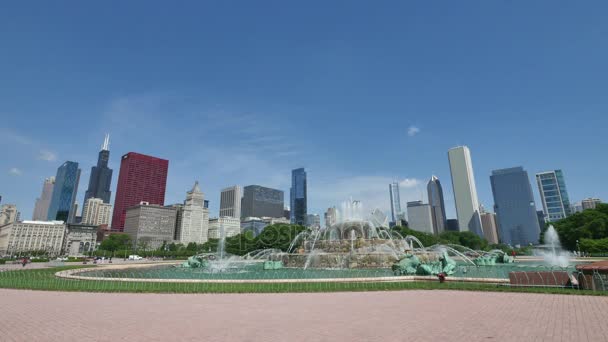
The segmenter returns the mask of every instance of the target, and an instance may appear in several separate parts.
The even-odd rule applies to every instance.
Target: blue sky
[[[212,214],[217,214],[220,188],[234,184],[258,184],[284,189],[288,198],[291,168],[307,167],[310,211],[318,213],[352,196],[368,206],[388,210],[388,182],[400,179],[402,201],[419,199],[424,194],[426,181],[435,173],[443,182],[449,217],[455,214],[446,150],[462,143],[471,148],[480,201],[487,207],[493,206],[489,177],[492,169],[522,165],[531,174],[548,169],[563,168],[571,198],[577,200],[590,196],[608,199],[606,146],[608,58],[608,6],[605,2],[527,1],[437,1],[431,2],[373,1],[205,1],[160,2],[154,1],[27,1],[0,4],[0,192],[4,203],[16,203],[25,218],[30,218],[44,178],[52,175],[65,159],[79,162],[83,171],[78,199],[80,203],[105,132],[111,133],[111,165],[114,169],[113,192],[116,184],[120,156],[130,150],[170,159],[166,203],[181,202],[196,179],[211,202]]]

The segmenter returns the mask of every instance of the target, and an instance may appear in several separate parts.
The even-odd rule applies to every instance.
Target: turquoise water
[[[268,279],[316,279],[339,278],[380,277],[394,276],[390,269],[383,268],[377,269],[315,269],[285,268],[277,270],[264,270],[262,262],[214,273],[201,269],[190,269],[165,265],[146,268],[135,268],[119,270],[106,270],[100,269],[81,273],[82,276],[97,277],[151,279]],[[495,278],[508,278],[509,272],[516,271],[574,271],[574,266],[566,268],[552,268],[532,262],[518,262],[511,264],[500,264],[493,266],[481,266],[461,265],[457,266],[455,274],[450,277]]]

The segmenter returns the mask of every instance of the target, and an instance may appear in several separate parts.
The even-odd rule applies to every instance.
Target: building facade
[[[55,178],[55,183],[48,212],[47,220],[50,221],[55,221],[53,220],[72,222],[74,217],[76,214],[73,210],[76,198],[81,171],[78,167],[78,163],[69,161],[67,161],[58,168]]]
[[[0,227],[0,255],[4,256],[9,255],[13,256],[21,254],[25,254],[35,251],[44,251],[51,255],[61,255],[66,227],[63,221],[23,221],[21,222],[14,222]]]
[[[103,203],[110,203],[111,194],[110,190],[113,170],[108,167],[109,158],[110,154],[109,149],[109,135],[106,134],[105,138],[98,156],[97,165],[92,167],[87,190],[86,189],[83,205],[86,204],[89,198],[97,198],[102,199]]]
[[[307,175],[304,168],[300,168],[292,170],[292,182],[290,192],[290,209],[291,207],[290,218],[292,224],[305,225],[307,217]]]
[[[204,203],[204,195],[199,186],[198,181],[196,181],[191,191],[187,192],[186,199],[179,213],[176,223],[176,240],[186,245],[192,242],[199,244],[205,243],[208,239],[209,221],[209,215],[208,208],[205,208]]]
[[[98,226],[94,225],[80,224],[68,224],[63,243],[62,252],[63,255],[74,256],[81,256],[86,255],[96,249]]]
[[[257,185],[252,185],[244,187],[241,209],[241,217],[273,217],[277,218],[283,216],[284,204],[284,195],[283,191],[278,190]]]
[[[588,199],[583,199],[581,202],[582,210],[592,209],[596,209],[596,208],[598,204],[602,203],[600,199],[596,198],[586,198]]]
[[[551,222],[563,219],[571,214],[571,209],[570,202],[564,178],[563,172],[560,170],[553,170],[536,174],[536,178],[542,204],[545,215],[546,221]]]
[[[0,207],[0,225],[3,225],[19,221],[20,219],[20,213],[17,209],[16,205],[12,204],[5,204]]]
[[[470,231],[481,237],[483,237],[479,212],[479,204],[476,187],[470,151],[468,147],[464,146],[460,146],[448,150],[448,156],[450,167],[457,216],[460,231]]]
[[[537,210],[537,217],[541,231],[543,231],[545,228],[547,223],[545,219],[545,216],[543,210]]]
[[[48,212],[52,196],[55,183],[55,177],[50,177],[45,179],[42,190],[41,196],[36,199],[35,206],[32,219],[35,221],[46,221],[48,218]]]
[[[220,217],[226,217],[241,218],[241,212],[242,190],[240,186],[236,185],[226,188],[222,189],[220,197]]]
[[[421,201],[413,201],[407,203],[408,220],[409,228],[421,232],[433,234],[433,230],[431,208],[430,204],[425,204]]]
[[[452,231],[456,232],[460,231],[459,226],[458,220],[456,219],[447,219],[446,224],[447,231]]]
[[[447,219],[446,221],[445,207],[442,187],[440,182],[438,178],[433,175],[429,181],[427,185],[428,202],[431,208],[433,231],[436,234],[440,234],[446,230]]]
[[[166,185],[169,161],[167,160],[132,152],[130,152],[122,156],[112,220],[112,227],[116,230],[124,230],[127,209],[137,205],[141,202],[146,202],[155,205],[164,206]]]
[[[177,209],[172,207],[167,207],[151,204],[145,202],[127,209],[125,223],[123,231],[131,237],[134,246],[140,246],[145,245],[145,249],[157,249],[165,243],[170,243],[174,241],[177,213]]]
[[[330,207],[332,208],[328,208],[324,215],[325,223],[325,227],[328,228],[332,226],[337,223],[337,219],[338,215],[337,210],[335,207]]]
[[[103,199],[97,198],[89,198],[83,207],[81,223],[86,224],[97,226],[104,225],[109,225],[111,217],[112,211],[112,205],[108,203],[104,203]]]
[[[482,228],[484,234],[484,238],[491,244],[497,244],[499,243],[497,223],[496,218],[496,214],[487,212],[483,212],[479,215],[481,216]]]
[[[490,177],[494,202],[494,210],[497,216],[500,242],[511,245],[525,245],[538,243],[540,232],[532,188],[528,177],[528,173],[521,167],[510,168],[492,171],[492,175]]]
[[[394,182],[389,185],[389,192],[391,211],[391,222],[394,223],[398,221],[402,212],[401,208],[400,199],[399,182]]]
[[[317,214],[308,214],[307,217],[306,222],[306,226],[310,228],[319,229],[321,224],[320,220],[320,216]]]
[[[218,239],[222,237],[222,233],[225,234],[225,237],[231,237],[237,235],[241,233],[241,223],[240,219],[229,217],[220,217],[218,218],[213,218],[209,220],[209,238]]]

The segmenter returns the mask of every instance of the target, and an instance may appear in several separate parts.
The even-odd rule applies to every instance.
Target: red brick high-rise
[[[164,205],[165,193],[169,161],[167,160],[132,152],[130,152],[122,156],[117,186],[112,223],[112,228],[116,230],[123,230],[125,222],[126,210],[131,207],[138,205],[142,200],[151,204]]]

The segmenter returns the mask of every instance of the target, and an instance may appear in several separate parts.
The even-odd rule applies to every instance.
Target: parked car
[[[68,261],[68,257],[57,257],[57,259],[55,260],[60,261]]]
[[[127,259],[132,260],[139,260],[144,259],[140,256],[136,255],[129,255],[129,258]]]

